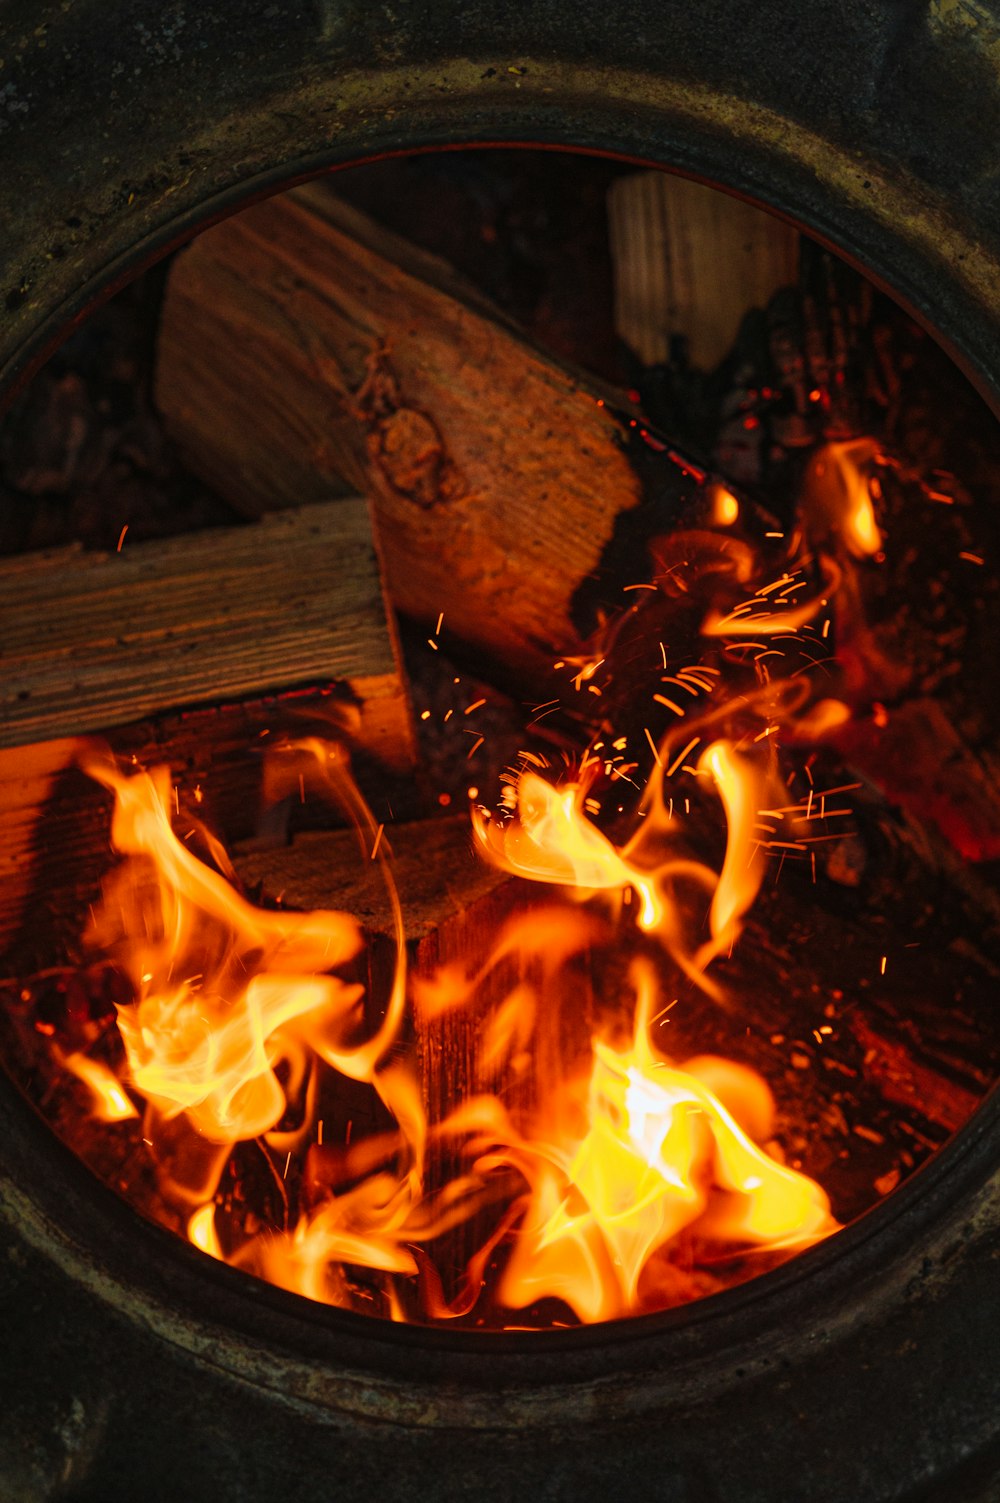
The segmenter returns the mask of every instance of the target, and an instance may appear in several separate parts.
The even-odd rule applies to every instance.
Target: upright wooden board
[[[673,339],[683,338],[691,365],[706,372],[714,369],[729,353],[746,312],[765,305],[779,288],[798,281],[798,232],[766,212],[712,188],[663,172],[645,172],[618,179],[610,188],[608,209],[615,281],[615,323],[618,334],[646,366],[668,361]]]

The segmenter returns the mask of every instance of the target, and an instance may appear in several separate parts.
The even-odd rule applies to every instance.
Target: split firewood
[[[344,700],[361,708],[357,739],[393,767],[413,765],[413,738],[392,623],[383,598],[366,503],[352,500],[297,509],[248,525],[130,546],[113,555],[71,549],[14,557],[0,565],[0,747],[105,730],[173,707],[223,703],[280,689],[337,683]]]
[[[615,281],[615,319],[618,335],[646,367],[666,363],[677,340],[683,340],[687,362],[699,371],[713,371],[730,352],[743,319],[751,309],[765,307],[777,289],[798,281],[799,232],[762,210],[704,185],[663,172],[645,172],[617,179],[608,193],[608,212]]]
[[[295,909],[331,908],[350,912],[361,925],[370,946],[391,942],[396,932],[393,899],[382,860],[387,857],[392,881],[400,902],[403,930],[422,1005],[417,1007],[416,1026],[426,1109],[435,1115],[459,1102],[461,1091],[482,1075],[482,1030],[492,1008],[503,1003],[525,967],[516,958],[486,971],[480,984],[470,989],[467,1005],[451,1005],[421,992],[421,984],[442,973],[452,977],[456,994],[493,952],[507,922],[530,909],[538,893],[529,883],[513,879],[487,863],[475,852],[470,824],[466,815],[388,826],[366,848],[355,830],[300,833],[287,848],[234,851],[234,868],[248,889]],[[487,1072],[494,1086],[504,1056]]]
[[[0,721],[0,951],[13,941],[22,917],[31,916],[37,943],[49,932],[46,915],[58,926],[57,956],[94,897],[107,862],[108,797],[78,769],[87,733],[103,732],[112,750],[144,764],[170,764],[182,802],[213,816],[232,839],[252,835],[260,807],[260,752],[281,735],[334,734],[391,776],[413,769],[414,734],[391,619],[385,607],[365,502],[349,501],[291,511],[249,525],[127,548],[118,556],[72,551],[17,557],[0,566],[0,661],[5,671]]]
[[[393,901],[381,857],[386,857],[401,907],[401,917],[414,979],[416,1035],[426,1109],[436,1118],[459,1104],[471,1081],[480,1089],[496,1090],[515,1056],[524,1068],[529,1037],[554,1071],[567,1044],[585,1051],[596,1022],[595,1002],[577,971],[563,1028],[555,1018],[535,1016],[532,985],[552,948],[537,885],[505,875],[477,854],[468,817],[453,816],[386,827],[367,848],[353,830],[302,833],[285,849],[235,850],[233,860],[237,874],[250,891],[294,909],[332,908],[348,911],[359,921],[370,944],[393,939],[395,928]],[[526,922],[521,946],[506,946],[505,936],[520,918]],[[573,933],[589,928],[583,919]]]
[[[623,428],[592,381],[564,369],[527,343],[501,313],[443,263],[384,231],[318,184],[258,205],[204,234],[178,258],[171,273],[162,320],[156,392],[168,429],[193,471],[250,514],[327,494],[337,476],[372,496],[387,587],[395,608],[430,626],[443,611],[447,630],[493,659],[534,670],[578,641],[573,594],[598,568],[618,516],[639,504],[642,488],[623,448]]]

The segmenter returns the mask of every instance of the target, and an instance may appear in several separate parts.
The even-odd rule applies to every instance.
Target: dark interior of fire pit
[[[513,1306],[498,1296],[526,1221],[524,1150],[497,1157],[500,1129],[476,1120],[477,1167],[434,1125],[488,1095],[524,1128],[564,1074],[585,1072],[594,1035],[624,1043],[643,964],[658,986],[650,1034],[664,1061],[721,1056],[768,1082],[775,1112],[755,1136],[776,1162],[819,1183],[841,1225],[883,1201],[966,1122],[996,1077],[1000,1044],[994,997],[1000,962],[1000,707],[990,690],[1000,546],[996,420],[931,337],[856,272],[791,228],[678,179],[584,156],[482,150],[401,158],[345,172],[249,210],[142,276],[91,316],[20,395],[0,428],[0,818],[6,823],[0,886],[3,1064],[29,1100],[108,1186],[204,1250],[321,1300],[390,1319],[538,1328],[666,1308],[752,1277],[833,1227],[764,1244],[689,1228],[626,1301],[576,1305],[549,1285]],[[168,766],[175,834],[261,913],[347,912],[361,924],[365,946],[330,969],[364,994],[348,1044],[337,1038],[305,1086],[292,1050],[273,1066],[286,1106],[258,1131],[226,1141],[136,1082],[118,1028],[139,994],[109,885],[124,853],[111,825],[113,788]],[[484,861],[492,837],[516,827],[526,776],[580,789],[577,811],[620,853],[648,813],[641,790],[661,779],[662,851],[683,827],[686,857],[722,872],[738,814],[722,819],[707,748],[723,735],[766,787],[744,855],[760,878],[705,963],[710,898],[680,883],[677,914],[697,939],[617,944],[641,889],[578,878],[563,920],[586,926],[555,960],[544,917],[569,882],[534,881],[517,855]],[[431,1133],[422,1182],[439,1219],[426,1237],[414,1221],[379,1263],[354,1262],[351,1223],[305,1266],[304,1229],[381,1173],[401,1184],[414,1167],[394,1139],[403,1098],[330,1063],[389,1025],[399,942],[409,959],[412,993],[377,1068],[410,1068]],[[471,1172],[474,1215],[443,1214],[449,1185]],[[515,1001],[525,988],[543,1002],[526,1022]],[[725,717],[707,702],[730,672]]]

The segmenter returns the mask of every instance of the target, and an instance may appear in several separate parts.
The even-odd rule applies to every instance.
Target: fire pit
[[[71,1028],[42,984],[22,987],[20,1018],[90,1111],[91,1091],[116,1122],[86,1155],[116,1184],[124,1165],[105,1149],[132,1129],[155,1146],[156,1172],[132,1175],[131,1198],[216,1260],[137,1220],[91,1185],[14,1096],[5,1102],[13,1299],[65,1334],[43,1371],[21,1366],[9,1408],[21,1490],[124,1497],[139,1484],[151,1429],[134,1418],[139,1372],[171,1414],[155,1444],[163,1495],[241,1489],[247,1466],[279,1488],[289,1447],[301,1457],[302,1497],[327,1467],[330,1415],[355,1488],[383,1485],[387,1469],[409,1468],[399,1495],[434,1488],[442,1434],[451,1437],[449,1488],[490,1473],[498,1496],[531,1477],[554,1493],[606,1485],[613,1465],[676,1496],[779,1496],[822,1473],[831,1423],[853,1437],[826,1488],[897,1496],[917,1486],[990,1487],[993,1438],[987,1354],[932,1408],[908,1387],[905,1457],[879,1439],[875,1364],[889,1376],[884,1402],[894,1417],[908,1350],[936,1369],[981,1340],[992,1234],[987,1183],[994,1164],[989,1104],[912,1181],[891,1192],[940,1139],[903,1145],[892,1135],[913,1092],[946,1133],[962,1125],[990,1077],[990,891],[967,866],[989,856],[984,824],[938,785],[933,879],[948,896],[930,927],[946,954],[930,962],[891,887],[928,866],[906,818],[886,835],[878,793],[894,757],[892,798],[918,804],[926,793],[918,752],[941,728],[926,704],[891,746],[893,671],[865,583],[897,545],[887,522],[907,488],[941,509],[962,499],[859,436],[829,439],[803,471],[792,530],[740,490],[708,479],[655,428],[593,393],[590,400],[662,463],[678,527],[647,532],[650,575],[626,574],[617,615],[592,591],[589,635],[545,656],[557,692],[532,691],[529,719],[556,704],[579,753],[558,761],[558,732],[520,745],[504,795],[455,777],[432,793],[471,808],[475,845],[509,881],[483,892],[489,943],[457,969],[439,935],[415,966],[412,1023],[403,1023],[400,918],[367,923],[386,943],[363,951],[339,904],[310,919],[270,882],[268,853],[237,852],[237,888],[256,881],[256,906],[223,891],[227,859],[208,836],[184,846],[170,819],[212,793],[87,754],[86,767],[117,799],[112,839],[126,866],[88,922],[93,957]],[[759,1029],[816,1101],[813,1060],[878,1077],[885,1118],[856,1117],[869,1159],[865,1204],[831,1183],[836,1219],[809,1158],[810,1131],[792,1149],[759,1076],[704,1055],[740,1056],[747,998],[774,969],[774,922],[800,945],[778,974],[789,995]],[[765,194],[744,153],[752,136],[729,141],[725,172],[697,133],[676,132],[645,151],[610,110],[601,117],[601,146],[674,161],[771,198],[884,272],[878,234],[899,258],[892,285],[919,308],[928,273],[914,219],[878,230],[830,180],[822,215],[788,159]],[[793,861],[825,882],[835,853],[846,907],[829,933],[851,934],[852,848],[831,823],[841,817],[875,827],[893,845],[879,930],[845,946],[839,999],[825,990],[804,1024],[812,902],[767,879]],[[309,800],[321,786],[355,812],[367,867],[385,865],[394,833],[348,781],[337,737],[288,737],[268,763],[273,798]],[[388,352],[373,363],[359,402],[367,455],[428,515],[428,469],[400,471],[413,431]],[[941,1062],[916,1024],[921,1064],[854,999],[862,982],[885,997],[959,993],[969,1056]],[[228,1056],[223,1030],[239,995],[258,1061],[190,1090],[193,1055]],[[796,1434],[774,1477],[760,1478],[742,1456],[795,1391]],[[982,329],[960,315],[975,293],[957,274],[934,305],[933,320],[974,361]],[[191,1015],[183,1080],[156,1043],[162,1008]],[[668,1307],[730,1285],[817,1240],[823,1244],[765,1278],[670,1315]],[[972,570],[988,568],[989,520],[973,519],[955,553]],[[895,38],[889,82],[946,24],[938,17],[920,37]],[[338,1309],[321,1311],[220,1265],[221,1257]],[[428,653],[449,648],[448,609],[428,618]],[[506,646],[519,674],[539,652],[537,632]],[[92,1030],[118,1003],[119,1041],[99,1050]],[[697,1122],[683,1177],[665,1144]],[[807,659],[832,681],[828,693],[800,692]],[[449,1061],[464,1054],[487,1068],[456,1083]],[[721,1450],[703,1441],[724,1411],[731,1435]],[[29,313],[33,283],[25,271],[10,309]],[[885,1208],[844,1231],[834,1228],[883,1195]],[[505,62],[509,88],[520,93],[531,64]],[[664,1460],[663,1419],[688,1438]],[[567,120],[545,131],[532,117],[532,137],[570,140]],[[476,714],[478,693],[462,690],[450,716]],[[14,1348],[38,1342],[32,1322],[15,1323]],[[365,1434],[377,1424],[398,1448],[398,1461]],[[421,1165],[427,1194],[397,1201]],[[298,1004],[288,1009],[288,965],[298,966]],[[331,1091],[329,1071],[370,1092]],[[421,1060],[421,1100],[402,1059]],[[261,1140],[256,1167],[234,1145]],[[176,705],[219,698],[184,689]],[[549,1052],[549,1074],[523,1064]],[[475,639],[474,613],[454,634]],[[648,649],[663,653],[653,684]]]

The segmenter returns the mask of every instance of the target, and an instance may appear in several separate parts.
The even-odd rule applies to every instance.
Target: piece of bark
[[[917,1059],[901,1040],[889,1038],[872,1028],[868,1020],[858,1013],[849,1018],[849,1028],[864,1052],[863,1063],[867,1077],[876,1083],[887,1101],[917,1112],[933,1124],[951,1133],[963,1126],[982,1099],[965,1085],[950,1079],[940,1070]]]
[[[566,371],[526,342],[498,311],[443,263],[381,229],[317,184],[253,207],[202,235],[173,265],[161,328],[155,395],[169,430],[191,468],[243,510],[256,512],[328,494],[336,476],[372,496],[388,589],[394,607],[430,625],[444,612],[445,629],[496,658],[533,669],[578,641],[570,610],[575,590],[598,566],[619,514],[639,503],[641,486],[622,448],[622,427],[584,376]]]
[[[305,685],[339,684],[343,699],[361,709],[356,739],[397,770],[414,764],[413,736],[392,621],[385,606],[366,502],[347,500],[293,510],[248,525],[130,546],[125,538],[120,554],[98,554],[72,549],[14,557],[0,567],[0,747],[102,731],[174,707],[219,703]]]
[[[351,912],[368,934],[392,937],[394,930],[393,907],[381,861],[372,857],[375,839],[365,845],[354,829],[301,833],[286,847],[264,850],[237,850],[232,853],[235,869],[248,888],[259,886],[269,897],[280,898],[284,906],[302,910],[321,908]],[[475,854],[469,820],[465,815],[387,826],[379,836],[376,856],[386,856],[400,900],[406,941],[419,942],[509,879]]]
[[[617,179],[608,192],[608,212],[615,281],[615,321],[618,334],[645,366],[667,363],[675,340],[683,339],[689,364],[700,371],[712,371],[730,352],[744,317],[752,309],[765,307],[777,289],[798,281],[799,232],[762,210],[705,185],[662,172],[646,172]]]

